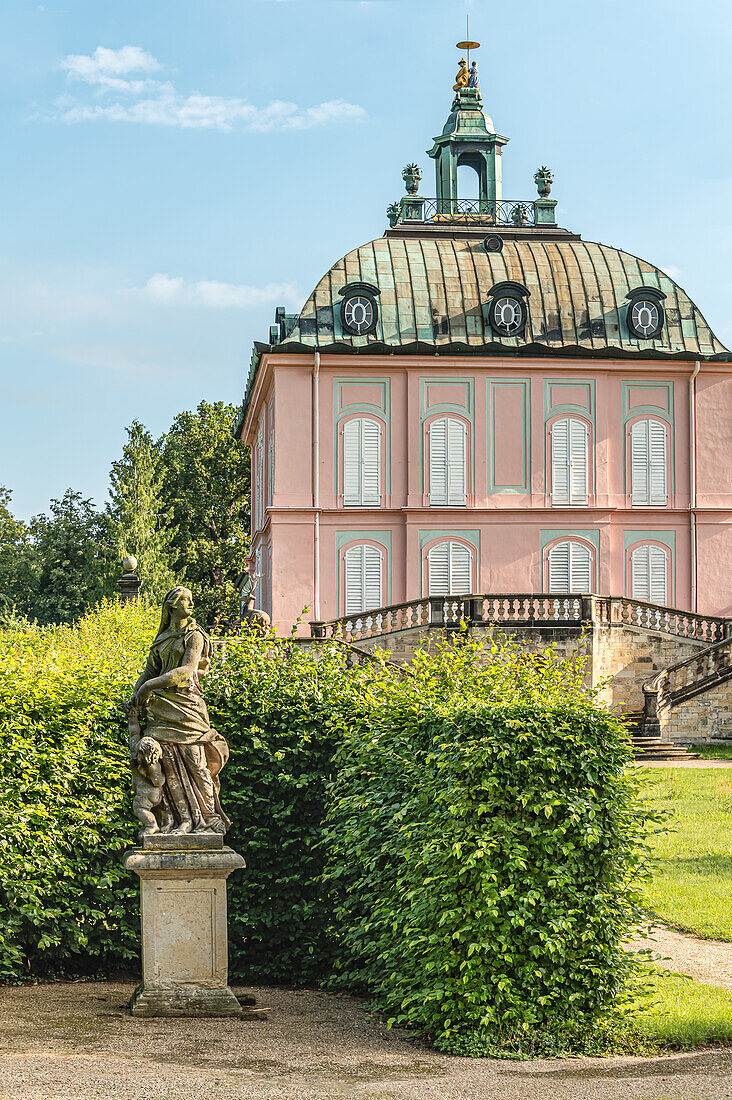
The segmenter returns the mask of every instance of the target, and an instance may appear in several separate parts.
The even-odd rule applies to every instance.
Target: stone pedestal
[[[143,846],[127,850],[123,858],[124,866],[140,876],[143,980],[131,1001],[131,1013],[138,1016],[240,1016],[243,1010],[228,985],[228,960],[226,879],[231,872],[245,866],[245,860],[230,848],[224,846],[221,836],[201,834],[174,836],[162,834],[143,837]]]

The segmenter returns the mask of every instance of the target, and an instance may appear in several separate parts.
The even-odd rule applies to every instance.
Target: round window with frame
[[[630,329],[639,339],[651,339],[659,333],[662,325],[662,308],[658,302],[643,298],[638,298],[629,305],[628,314],[628,324]]]
[[[641,340],[651,340],[656,338],[661,334],[664,323],[664,311],[663,302],[664,294],[655,288],[636,288],[626,296],[630,299],[626,313],[626,319],[629,332],[632,337]]]
[[[515,296],[505,293],[496,296],[491,300],[489,311],[489,322],[494,332],[503,336],[516,336],[522,334],[526,325],[527,315],[526,305],[523,300]]]
[[[341,319],[344,332],[348,334],[361,336],[370,334],[375,330],[377,318],[377,305],[375,300],[369,295],[362,292],[348,295],[341,304]]]

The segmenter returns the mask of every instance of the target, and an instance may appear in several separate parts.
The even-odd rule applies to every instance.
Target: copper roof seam
[[[554,266],[549,256],[545,242],[539,241],[539,245],[542,249],[546,260],[547,267],[551,275],[558,326],[560,343],[563,341],[563,330],[561,320],[561,313]],[[551,329],[549,326],[550,318],[547,314],[546,322],[547,328],[547,345],[551,345],[550,336]]]

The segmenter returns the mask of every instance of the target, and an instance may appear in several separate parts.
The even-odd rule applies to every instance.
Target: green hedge
[[[397,675],[380,661],[347,670],[344,647],[333,643],[316,652],[292,642],[230,641],[205,684],[212,721],[229,741],[232,756],[223,774],[223,802],[233,822],[228,840],[248,862],[229,882],[231,976],[252,983],[329,982],[368,993],[390,1018],[426,1031],[447,1049],[474,1049],[473,1035],[538,1027],[561,1018],[576,1024],[596,1020],[617,1000],[627,968],[619,943],[637,914],[646,814],[637,794],[627,739],[619,721],[595,705],[581,663],[519,653],[508,642],[444,647],[415,658],[412,675]],[[156,627],[156,610],[111,604],[92,612],[74,628],[6,631],[1,636],[8,672],[0,690],[0,978],[98,972],[134,965],[139,947],[138,882],[123,871],[119,854],[134,838],[122,701],[129,693]]]
[[[333,950],[329,904],[322,878],[325,855],[322,839],[327,787],[332,777],[335,751],[349,728],[366,729],[373,702],[368,693],[378,688],[381,675],[378,668],[345,669],[346,653],[336,645],[317,655],[292,642],[263,644],[256,638],[227,644],[226,657],[215,666],[205,688],[213,724],[228,740],[232,755],[222,777],[224,806],[233,823],[226,841],[246,858],[247,869],[229,879],[230,968],[233,977],[247,981],[298,984],[322,980],[332,969]]]
[[[139,925],[138,890],[122,867],[119,856],[133,835],[124,715],[119,708],[140,668],[156,622],[156,611],[139,607],[125,609],[113,603],[84,618],[74,627],[32,627],[0,631],[2,674],[0,681],[0,979],[9,980],[68,971],[86,972],[130,966],[138,957]]]

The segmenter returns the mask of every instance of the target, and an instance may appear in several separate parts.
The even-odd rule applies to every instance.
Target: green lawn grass
[[[717,986],[701,983],[679,974],[654,968],[651,980],[652,992],[648,1005],[632,1021],[632,1028],[639,1038],[639,1049],[643,1048],[645,1040],[663,1049],[689,1049],[696,1046],[732,1042],[732,991]]]
[[[669,812],[668,832],[658,836],[655,843],[656,865],[653,878],[647,889],[650,911],[672,927],[705,937],[732,942],[732,769],[669,769],[648,769],[644,776],[644,783],[657,805]]]
[[[695,747],[692,751],[699,753],[701,759],[717,759],[732,760],[732,746],[723,746],[701,746]]]

